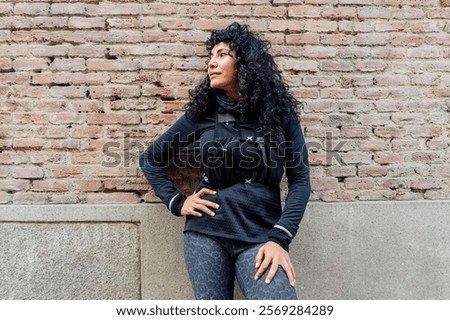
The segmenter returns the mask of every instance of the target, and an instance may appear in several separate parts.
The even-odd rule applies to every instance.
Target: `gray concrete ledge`
[[[162,204],[136,205],[84,205],[0,206],[0,237],[4,245],[0,246],[0,299],[191,299],[192,295],[183,260],[182,245],[183,218],[173,217]],[[297,236],[291,247],[291,255],[297,270],[297,291],[302,299],[450,299],[450,201],[416,201],[402,202],[310,203]]]

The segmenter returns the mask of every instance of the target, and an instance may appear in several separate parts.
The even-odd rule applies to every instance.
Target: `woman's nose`
[[[208,63],[208,68],[213,68],[217,66],[217,64],[214,58],[211,58],[209,62]]]

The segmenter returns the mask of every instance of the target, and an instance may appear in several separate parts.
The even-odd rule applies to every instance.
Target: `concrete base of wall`
[[[0,299],[193,299],[192,293],[184,264],[182,248],[182,235],[184,219],[171,216],[163,205],[159,204],[142,205],[68,205],[46,206],[0,206],[0,236],[2,243],[0,250]],[[297,271],[297,291],[301,299],[450,299],[450,201],[410,202],[310,203],[297,236],[291,247],[291,256]]]

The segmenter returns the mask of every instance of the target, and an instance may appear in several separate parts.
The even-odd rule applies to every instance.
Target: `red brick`
[[[68,166],[53,166],[49,169],[50,173],[50,176],[54,178],[65,178],[82,175],[84,170],[80,167],[75,167],[72,165]]]
[[[428,200],[448,200],[448,190],[426,190],[425,195],[424,193],[424,198]]]
[[[6,73],[0,73],[0,84],[18,84],[22,85],[26,84],[30,82],[30,76],[28,72],[17,72],[11,73],[13,72],[10,72]]]
[[[301,6],[292,6],[288,7],[288,17],[299,18],[319,18],[321,10],[319,6],[311,6],[303,5]]]
[[[326,7],[322,9],[321,14],[322,17],[328,19],[349,19],[354,18],[358,15],[357,14],[356,8],[352,7],[342,7],[334,8]]]
[[[369,164],[372,162],[372,155],[369,153],[364,152],[360,152],[350,151],[352,152],[341,153],[340,155],[344,163],[348,165],[352,165]]]
[[[72,184],[74,191],[89,192],[93,192],[100,191],[103,189],[103,185],[101,181],[99,180],[88,180],[74,179],[73,181],[72,179]]]
[[[337,77],[333,76],[312,76],[307,75],[303,77],[303,85],[307,86],[311,86],[328,87],[335,85],[337,82]]]
[[[65,160],[65,155],[60,153],[52,152],[32,152],[34,153],[30,153],[29,157],[32,164],[46,164],[59,163],[63,163]]]
[[[362,201],[377,201],[394,200],[395,198],[395,192],[394,192],[390,190],[364,190],[360,192],[359,191],[357,198]]]
[[[89,15],[99,16],[104,15],[108,16],[109,15],[138,15],[147,12],[152,13],[152,9],[156,10],[157,8],[152,6],[148,4],[130,3],[125,4],[115,3],[101,3],[97,4],[86,4],[86,14]],[[163,7],[160,4],[158,7],[159,8]],[[169,11],[165,11],[167,12],[174,13]],[[172,8],[175,6],[171,6]]]
[[[139,203],[140,197],[138,194],[130,192],[115,192],[113,193],[88,193],[86,196],[86,200],[88,204],[100,204],[102,203],[106,204],[117,203]]]
[[[103,57],[104,56],[105,48],[99,45],[95,46],[91,45],[78,45],[73,47],[69,48],[69,56],[74,57],[95,58]]]
[[[409,179],[405,178],[383,178],[379,180],[381,186],[386,187],[390,189],[396,190],[397,189],[409,189],[410,187],[410,183]]]
[[[385,165],[397,163],[404,163],[405,159],[405,157],[403,154],[387,152],[377,152],[375,153],[374,162],[383,165]]]
[[[11,3],[0,3],[0,15],[4,15],[9,14],[12,12],[13,8],[13,4]]]
[[[373,2],[373,0],[339,0],[339,4],[342,5],[371,5]]]
[[[342,127],[341,129],[341,133],[343,138],[366,138],[370,136],[371,134],[371,128],[367,127]]]
[[[38,127],[33,130],[33,136],[38,137],[50,139],[62,138],[66,138],[68,135],[68,130],[65,126],[53,127],[46,126],[44,127]]]
[[[65,193],[60,194],[56,193],[46,193],[47,196],[45,201],[51,204],[71,204],[84,203],[85,201],[84,202],[85,197],[78,194],[67,193]]]
[[[350,166],[338,167],[333,166],[331,167],[327,167],[325,171],[327,175],[327,176],[340,177],[349,177],[356,176],[357,172],[357,168],[355,167]]]
[[[108,43],[112,44],[119,43],[141,43],[143,40],[143,34],[139,31],[119,30],[114,31],[87,31],[82,35],[84,39],[88,41],[96,42],[101,43]]]
[[[358,176],[363,177],[382,177],[387,175],[388,173],[386,166],[366,165],[364,166],[359,166],[358,169]]]
[[[50,65],[50,70],[55,71],[82,71],[86,70],[86,65],[85,60],[81,58],[69,59],[62,59],[58,58],[53,61]]]
[[[437,126],[415,126],[410,128],[410,132],[411,136],[415,138],[422,137],[438,137],[442,135],[442,128]]]
[[[440,32],[440,30],[439,23],[435,21],[421,21],[417,22],[414,22],[410,23],[410,29],[414,34],[421,33]]]
[[[376,22],[374,29],[377,32],[404,32],[405,30],[408,26],[406,22],[400,21],[382,21],[377,23]]]
[[[90,124],[136,124],[140,123],[140,118],[139,114],[135,113],[118,114],[116,113],[101,113],[97,114],[89,114],[87,117],[87,123]]]
[[[98,138],[102,137],[103,131],[103,127],[101,126],[87,126],[89,127],[83,126],[78,126],[74,128],[73,128],[71,136],[74,138]]]
[[[438,161],[442,161],[440,160],[442,152],[425,151],[427,152],[421,151],[423,152],[413,152],[411,155],[411,160],[415,162],[419,162],[432,163]]]
[[[16,113],[14,114],[13,115],[13,123],[18,124],[47,124],[48,122],[48,116],[47,114],[39,113]]]
[[[50,5],[46,3],[16,3],[14,7],[14,14],[19,16],[22,15],[40,16],[44,15],[48,15],[50,10]]]
[[[9,204],[12,200],[12,194],[11,194],[4,192],[0,192],[0,203],[3,204]]]
[[[386,89],[380,88],[367,88],[363,89],[356,89],[355,92],[355,96],[361,99],[379,100],[388,98],[390,91]]]
[[[305,57],[312,58],[332,58],[336,56],[336,50],[335,48],[323,47],[319,47],[315,46],[315,47],[308,46],[304,48],[303,54]]]
[[[411,180],[411,186],[410,184],[411,189],[425,190],[432,189],[441,189],[441,185],[440,185],[439,181],[434,180],[427,178],[415,178]]]
[[[392,121],[397,124],[420,124],[425,122],[425,118],[423,114],[417,113],[396,113],[391,116]]]
[[[108,27],[118,29],[130,29],[128,28],[134,29],[139,27],[142,26],[141,23],[138,18],[123,19],[121,18],[112,18],[110,19],[106,19],[106,24],[107,22]]]
[[[287,12],[286,8],[284,7],[268,7],[265,6],[261,7],[257,7],[253,8],[252,16],[257,17],[265,17],[280,18],[285,16]],[[247,16],[250,15],[245,11],[250,11],[250,7],[237,7],[234,11],[233,9],[232,15],[236,15],[243,14]],[[222,15],[221,9],[218,13],[218,15]]]
[[[367,60],[365,61],[360,61],[356,63],[356,69],[363,72],[370,72],[385,71],[388,66],[388,65],[385,61],[379,60]]]
[[[329,98],[336,99],[351,99],[353,96],[353,89],[341,88],[325,88],[320,91],[321,98],[325,98],[325,99]]]
[[[17,58],[12,62],[12,66],[15,71],[37,71],[44,70],[48,68],[48,60],[43,58]]]
[[[370,87],[374,85],[374,77],[369,75],[355,75],[351,74],[347,75],[347,74],[340,77],[341,81],[340,82],[343,87]]]
[[[406,129],[402,127],[387,126],[380,128],[376,128],[374,132],[376,136],[387,138],[397,138],[405,136],[407,134],[407,130]]]
[[[355,44],[361,46],[383,46],[387,45],[390,40],[390,36],[389,34],[379,33],[370,33],[372,34],[367,34],[359,35],[355,36]]]
[[[392,142],[392,149],[395,150],[412,150],[418,147],[421,148],[422,148],[420,143],[421,142],[416,139],[408,139],[404,138],[406,139],[393,139]]]
[[[0,164],[24,164],[28,162],[28,154],[24,152],[20,152],[19,150],[14,150],[13,152],[3,151],[0,155]]]
[[[18,193],[14,193],[12,202],[15,204],[34,204],[32,205],[39,204],[43,204],[46,202],[46,198],[47,198],[46,194],[41,193],[29,192],[16,192]]]
[[[202,4],[198,5],[184,6],[180,6],[178,11],[180,16],[185,16],[193,18],[200,17],[210,17],[221,13],[217,12],[218,8],[227,10],[235,7],[224,6],[220,7],[216,6],[213,5],[213,1],[208,1],[206,6]],[[244,12],[246,16],[250,16],[249,12],[243,10],[245,8],[249,8],[245,6],[241,6],[238,8],[241,8],[241,12],[244,11]]]
[[[230,4],[235,5],[246,5],[250,4],[261,5],[271,5],[270,0],[230,0]]]
[[[98,152],[79,152],[75,153],[72,153],[70,157],[71,157],[71,162],[74,164],[99,164],[101,161],[101,154]]]
[[[217,19],[212,20],[210,19],[199,19],[194,22],[195,23],[195,27],[196,29],[201,30],[212,31],[226,28],[228,25],[232,23],[232,21],[231,20]]]
[[[97,167],[89,167],[88,170],[88,176],[93,177],[119,177],[136,176],[137,170],[137,168],[133,167],[134,168],[116,167],[101,167],[95,166]]]
[[[360,22],[346,21],[340,21],[339,24],[339,31],[347,33],[369,33],[373,31],[373,24],[370,22],[364,21]]]
[[[50,94],[52,97],[59,98],[85,98],[87,93],[87,89],[86,87],[70,86],[52,86],[50,90]]]
[[[105,18],[93,17],[95,18],[89,17],[84,17],[72,16],[71,18],[70,16],[68,23],[68,27],[74,29],[102,29],[105,27],[106,23]]]
[[[382,75],[378,76],[378,75],[374,77],[374,82],[377,86],[396,87],[401,87],[406,86],[410,84],[410,77],[405,75]]]
[[[359,150],[364,151],[377,151],[388,150],[390,147],[389,141],[381,140],[360,140],[362,141],[358,141],[358,144]]]
[[[39,29],[53,29],[57,30],[59,29],[66,28],[68,24],[68,18],[64,17],[33,17],[35,18],[31,18],[32,24],[32,28]]]
[[[14,139],[13,146],[14,150],[19,151],[26,151],[39,150],[43,149],[46,142],[44,139],[34,139],[28,138],[30,139]]]
[[[352,190],[352,189],[361,190],[368,189],[372,189],[374,186],[373,179],[371,178],[361,178],[351,177],[349,178],[345,178],[344,183],[345,188]]]
[[[318,45],[320,40],[320,35],[316,33],[306,32],[304,33],[296,34],[292,34],[286,35],[286,44],[289,45]]]
[[[436,59],[440,57],[441,55],[441,49],[439,48],[429,47],[431,48],[425,48],[421,47],[420,49],[418,48],[408,49],[407,53],[407,57],[414,59]]]
[[[47,179],[45,180],[41,180],[33,181],[32,188],[31,190],[35,192],[62,192],[67,191],[69,190],[68,183],[67,181],[62,181],[59,179]]]
[[[338,189],[338,179],[333,177],[322,177],[324,178],[319,178],[311,179],[311,184],[312,190],[316,191],[329,190],[334,190]]]
[[[53,15],[58,15],[62,14],[69,15],[80,15],[84,14],[86,9],[85,4],[81,3],[53,3],[52,5],[51,3],[50,13]]]
[[[413,85],[420,86],[430,86],[430,87],[439,85],[441,83],[441,79],[440,75],[436,74],[426,74],[424,75],[414,75],[410,77],[412,86]]]
[[[343,112],[352,113],[363,113],[371,111],[374,107],[373,103],[364,101],[345,101],[343,102],[336,102],[337,104],[338,109]]]
[[[441,149],[445,149],[449,147],[449,143],[446,141],[442,139],[437,138],[433,138],[433,139],[428,140],[426,144],[428,148],[432,150]]]
[[[425,12],[421,9],[407,7],[405,6],[406,7],[392,9],[392,16],[394,19],[403,20],[412,20],[423,19],[425,16]]]
[[[95,99],[100,98],[129,98],[136,97],[140,96],[140,87],[135,85],[110,85],[106,86],[89,86],[89,93],[90,97]]]
[[[117,60],[95,59],[90,59],[86,61],[86,66],[88,70],[99,71],[135,71],[139,70],[140,66],[140,62],[131,60]]]
[[[326,32],[335,32],[338,30],[338,26],[337,22],[331,21],[326,21],[313,20],[305,22],[305,27],[304,27],[307,32],[319,32],[317,33]]]
[[[11,40],[11,31],[7,30],[0,30],[0,42],[12,41]]]
[[[65,109],[65,103],[64,101],[46,100],[41,100],[37,101],[33,101],[33,106],[35,110],[46,111],[53,111],[51,112],[57,111],[61,111]]]
[[[417,47],[423,44],[423,36],[419,35],[402,34],[398,35],[393,35],[391,40],[390,41],[393,46],[400,46]]]
[[[337,5],[339,0],[304,0],[305,4],[323,5]]]
[[[20,179],[3,179],[1,184],[0,187],[0,191],[16,192],[29,190],[30,184],[30,180]]]
[[[42,168],[40,167],[17,167],[12,170],[12,176],[13,178],[24,179],[36,179],[43,178],[44,176],[44,172]]]
[[[353,44],[354,38],[352,35],[334,34],[324,34],[326,35],[321,35],[320,42],[322,45],[337,46],[349,46]],[[342,52],[337,49],[336,48],[337,52]]]
[[[81,142],[77,140],[73,140],[65,139],[63,140],[53,140],[49,142],[49,144],[48,148],[51,149],[60,151],[63,150],[67,151],[72,150],[79,150],[80,148]]]
[[[354,200],[356,196],[354,193],[343,191],[326,191],[320,199],[326,202],[347,202],[352,201]]]

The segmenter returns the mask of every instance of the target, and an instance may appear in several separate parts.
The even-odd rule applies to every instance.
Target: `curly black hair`
[[[278,134],[282,132],[284,126],[292,115],[297,113],[297,108],[300,103],[289,91],[287,85],[283,82],[281,74],[273,58],[268,51],[270,47],[269,43],[263,40],[259,36],[248,30],[248,26],[234,22],[225,29],[212,32],[207,42],[207,48],[209,55],[214,46],[221,42],[229,43],[231,50],[235,50],[237,57],[236,65],[237,69],[238,88],[242,103],[246,109],[246,114],[255,118],[261,128],[266,132]],[[221,89],[210,88],[210,81],[207,75],[202,82],[194,89],[189,91],[190,99],[186,106],[187,110],[191,112],[195,118],[199,119],[216,109],[216,96]]]

